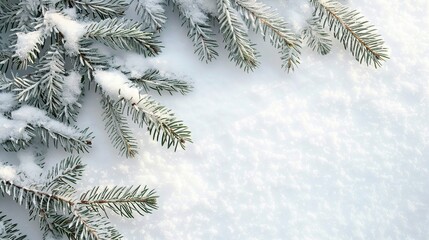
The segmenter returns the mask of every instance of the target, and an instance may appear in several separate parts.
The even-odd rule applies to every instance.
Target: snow
[[[16,178],[17,174],[17,172],[15,168],[9,165],[2,164],[0,161],[0,179],[3,180],[8,181],[12,181]],[[0,235],[2,231],[1,230],[1,225],[0,228]]]
[[[192,42],[188,38],[175,13],[171,13],[161,36],[165,47],[162,54],[156,59],[160,67],[179,74],[186,74],[194,80],[194,92],[186,96],[164,96],[160,99],[182,119],[192,131],[194,143],[187,146],[186,151],[173,152],[152,141],[144,129],[133,128],[133,132],[139,140],[140,155],[131,160],[118,157],[118,151],[111,147],[100,116],[99,96],[90,94],[86,96],[78,122],[80,126],[89,126],[96,136],[90,153],[82,156],[87,167],[80,188],[89,188],[96,185],[132,185],[141,184],[156,189],[159,196],[159,208],[150,215],[129,220],[111,216],[112,220],[127,240],[140,239],[402,239],[426,239],[429,234],[429,129],[428,125],[429,113],[429,32],[421,30],[429,22],[428,1],[364,0],[348,2],[351,8],[360,10],[379,30],[391,51],[390,59],[378,70],[358,64],[336,40],[330,55],[320,56],[306,48],[302,49],[302,63],[294,73],[287,74],[280,69],[281,62],[276,50],[252,35],[262,56],[261,67],[248,75],[228,61],[227,53],[220,49],[220,58],[209,64],[201,63],[193,52]],[[126,84],[127,80],[121,73],[112,71],[103,72],[97,71],[98,81],[106,81],[104,85]],[[289,6],[299,11],[303,2],[288,0],[285,6],[276,6],[284,16]],[[37,224],[33,224],[33,239],[42,239]],[[2,199],[0,205],[4,209],[20,208]],[[49,162],[57,162],[61,153],[53,151]],[[28,224],[26,215],[22,214],[22,222]],[[137,60],[133,68],[139,69]],[[142,60],[142,69],[147,67]],[[272,0],[268,4],[281,2]]]
[[[94,79],[111,98],[115,99],[119,99],[123,97],[128,100],[133,99],[136,104],[143,96],[140,93],[139,89],[131,87],[132,83],[123,73],[117,70],[111,70],[107,71],[99,70],[94,72]]]
[[[86,24],[72,19],[72,17],[65,15],[52,10],[45,13],[44,18],[44,23],[48,30],[49,28],[56,27],[64,36],[65,42],[64,46],[68,53],[72,55],[77,53],[79,49],[79,41],[83,36],[86,32]]]
[[[7,140],[13,140],[22,139],[29,140],[30,136],[26,133],[25,128],[27,127],[27,123],[23,121],[15,121],[8,119],[0,114],[0,142],[3,142]]]
[[[11,110],[17,103],[16,103],[14,94],[10,93],[0,93],[0,113],[3,113]]]
[[[81,93],[81,75],[77,72],[75,71],[71,71],[68,76],[64,77],[63,82],[62,102],[64,105],[73,104],[77,102]]]
[[[5,229],[4,222],[2,221],[0,221],[0,236],[5,233]]]
[[[36,158],[34,152],[30,149],[29,149],[18,152],[17,156],[19,161],[20,162],[18,168],[20,173],[21,172],[26,176],[22,179],[22,183],[29,183],[24,185],[32,184],[30,183],[40,182],[40,177],[43,171],[42,170],[40,166],[36,164]]]
[[[25,33],[19,32],[15,35],[17,35],[17,42],[15,46],[15,53],[18,58],[22,60],[28,59],[27,58],[29,54],[37,45],[37,44],[41,44],[42,32],[43,31],[38,30],[36,31]]]
[[[14,120],[18,120],[18,122],[24,122],[39,127],[43,127],[51,131],[59,133],[72,137],[79,137],[80,135],[78,131],[74,128],[52,119],[48,117],[44,111],[34,107],[25,105],[20,108],[16,110],[11,113],[12,119]],[[10,121],[15,122],[17,121]]]

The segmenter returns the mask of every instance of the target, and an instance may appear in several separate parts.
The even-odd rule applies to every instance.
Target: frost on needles
[[[93,90],[100,95],[105,128],[114,147],[125,157],[135,157],[138,153],[138,140],[133,136],[127,117],[140,127],[146,128],[153,139],[168,148],[184,148],[191,140],[190,130],[173,112],[153,99],[150,94],[188,94],[192,89],[191,85],[169,73],[160,72],[155,65],[144,69],[131,69],[119,62],[110,54],[116,51],[133,52],[146,57],[156,57],[163,49],[158,37],[167,21],[166,8],[173,8],[179,15],[200,60],[209,63],[217,58],[219,45],[223,45],[228,53],[229,59],[245,71],[251,71],[259,66],[259,54],[257,46],[252,42],[250,31],[258,33],[278,51],[282,62],[281,67],[289,72],[297,68],[301,62],[300,54],[304,44],[323,55],[328,54],[332,47],[332,36],[339,40],[358,62],[379,67],[388,57],[382,38],[360,13],[332,0],[312,0],[299,2],[313,8],[312,14],[301,29],[294,29],[281,14],[262,1],[250,0],[12,0],[0,2],[0,145],[6,151],[26,153],[17,156],[22,161],[19,166],[10,165],[4,158],[0,162],[0,192],[10,197],[29,210],[31,218],[38,220],[47,240],[65,235],[70,239],[120,239],[121,235],[109,222],[105,215],[111,212],[128,218],[149,213],[156,208],[156,195],[145,187],[97,187],[79,196],[74,184],[81,178],[84,167],[79,157],[72,156],[61,161],[46,173],[42,171],[44,152],[34,151],[50,147],[61,148],[70,153],[88,152],[94,139],[89,129],[74,127],[85,92]],[[25,239],[12,222],[0,213],[0,238]],[[134,13],[139,18],[131,20],[124,15],[128,12]],[[223,43],[217,42],[217,34],[223,39]]]

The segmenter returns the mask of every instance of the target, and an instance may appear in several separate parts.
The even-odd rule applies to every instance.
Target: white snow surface
[[[7,165],[5,164],[0,161],[0,180],[11,181],[15,180],[17,176],[17,172],[15,168],[13,166]],[[0,226],[0,235],[2,231]]]
[[[0,113],[3,113],[11,110],[16,104],[15,97],[13,93],[0,93]]]
[[[27,123],[23,121],[19,121],[11,120],[7,118],[2,115],[0,115],[0,127],[1,125],[0,132],[0,141],[2,142],[9,139],[27,139],[27,141],[30,137],[25,131],[25,129],[27,125]]]
[[[19,167],[18,165],[19,172],[21,172],[26,176],[23,176],[21,185],[22,184],[26,185],[42,181],[41,180],[40,177],[43,171],[41,167],[40,166],[36,164],[36,158],[34,152],[30,149],[25,149],[27,150],[20,151],[17,156],[19,161]]]
[[[71,104],[73,104],[77,102],[81,93],[81,76],[78,72],[74,71],[71,71],[68,76],[66,76],[63,80],[63,84],[62,101],[64,105]]]
[[[140,141],[140,154],[134,159],[120,158],[116,149],[112,149],[102,122],[98,95],[87,95],[78,122],[83,127],[89,126],[96,136],[91,153],[82,156],[87,166],[80,188],[84,191],[96,185],[132,185],[141,184],[156,189],[159,196],[159,209],[149,215],[131,220],[111,215],[111,219],[127,240],[148,239],[341,239],[426,239],[429,235],[429,80],[429,32],[423,30],[429,23],[429,2],[425,0],[405,1],[391,0],[348,1],[350,7],[361,11],[366,18],[378,28],[391,52],[390,59],[379,69],[359,65],[337,41],[329,55],[320,56],[305,47],[302,52],[302,63],[295,72],[288,74],[280,69],[281,62],[276,50],[267,43],[256,41],[258,50],[262,53],[261,67],[251,73],[245,73],[228,60],[226,52],[221,51],[218,59],[209,64],[199,62],[177,16],[172,13],[161,35],[165,48],[157,60],[163,69],[190,76],[194,82],[194,92],[186,96],[165,96],[156,98],[175,111],[178,118],[183,119],[192,131],[194,143],[188,145],[186,151],[173,152],[160,146],[142,129],[132,129]],[[20,213],[25,224],[28,217],[11,200],[0,200],[0,206],[7,213]],[[51,166],[67,154],[53,150],[49,156]],[[33,230],[26,229],[34,239],[42,239],[36,223]],[[298,10],[302,6],[301,1],[285,0]],[[111,79],[122,79],[113,72],[100,72]],[[279,11],[286,14],[288,7],[277,4]]]

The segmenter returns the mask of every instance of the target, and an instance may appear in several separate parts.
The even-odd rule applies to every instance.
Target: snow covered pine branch
[[[0,2],[0,144],[5,151],[16,151],[20,153],[52,145],[71,153],[89,152],[93,139],[92,133],[87,129],[80,129],[74,126],[82,104],[84,89],[93,90],[100,94],[106,130],[113,145],[123,156],[132,157],[138,154],[137,140],[133,135],[127,119],[128,115],[138,126],[147,128],[152,138],[168,148],[184,148],[191,140],[190,130],[172,111],[151,98],[151,92],[186,95],[193,86],[171,74],[162,72],[154,66],[134,71],[115,59],[117,51],[138,53],[143,57],[155,57],[161,52],[162,47],[158,37],[167,21],[166,8],[174,8],[181,18],[200,60],[208,63],[218,58],[217,32],[221,34],[230,60],[248,72],[259,66],[259,54],[249,31],[259,33],[277,49],[281,57],[282,67],[288,72],[297,68],[301,62],[300,55],[304,41],[312,49],[323,55],[329,53],[332,46],[329,30],[359,62],[379,67],[388,57],[383,41],[374,28],[357,12],[333,0],[311,0],[302,2],[313,9],[312,15],[307,17],[307,25],[295,30],[278,11],[261,1],[247,0],[12,0]],[[32,219],[38,219],[45,236],[66,236],[70,239],[120,239],[121,235],[110,225],[105,215],[109,211],[127,217],[149,213],[156,208],[156,195],[144,187],[125,187],[95,188],[85,193],[77,201],[74,183],[80,179],[84,167],[79,158],[71,157],[62,161],[45,175],[40,171],[28,180],[30,173],[4,162],[0,163],[0,191],[30,210]],[[25,239],[25,237],[0,213],[0,237],[14,239]],[[131,20],[123,15],[133,11],[140,19]],[[26,160],[24,169],[34,169],[34,164]]]
[[[82,194],[79,199],[75,197],[76,193],[75,184],[82,176],[85,166],[78,157],[68,157],[57,164],[45,174],[41,174],[31,181],[28,177],[21,177],[38,166],[27,168],[27,172],[17,169],[6,163],[0,166],[0,193],[9,196],[19,204],[30,210],[30,219],[39,221],[44,238],[57,239],[63,235],[71,239],[121,239],[121,235],[110,223],[107,218],[108,214],[106,210],[110,209],[113,213],[129,218],[133,218],[135,214],[142,215],[148,214],[157,208],[156,202],[157,198],[154,191],[142,186],[132,187],[96,187]],[[28,239],[17,231],[16,224],[10,224],[10,220],[2,221],[5,216],[0,216],[0,223],[4,224],[2,229],[0,224],[0,237],[7,236],[11,239]]]

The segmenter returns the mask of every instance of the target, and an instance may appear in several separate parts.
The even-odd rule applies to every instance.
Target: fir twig
[[[288,24],[274,11],[268,6],[254,0],[236,0],[238,11],[243,15],[248,27],[253,29],[256,32],[260,31],[265,39],[268,38],[273,46],[281,50],[283,63],[282,66],[288,70],[293,70],[300,62],[299,58],[300,52],[300,39],[288,28]]]
[[[105,212],[105,208],[111,209],[116,214],[129,218],[134,218],[133,214],[134,212],[140,215],[148,214],[157,208],[156,203],[158,196],[156,196],[154,191],[142,186],[132,187],[116,187],[110,188],[106,187],[103,189],[96,187],[88,191],[81,196],[79,203],[81,205],[89,207],[97,212],[99,208]]]
[[[238,13],[232,6],[230,0],[218,0],[218,12],[219,14],[218,18],[220,25],[220,29],[222,33],[226,44],[226,48],[229,52],[229,58],[235,62],[241,69],[243,66],[246,71],[255,69],[258,65],[257,58],[257,53],[255,49],[248,36],[246,27],[242,21]]]
[[[78,9],[78,10],[90,13],[103,19],[109,18],[118,17],[123,15],[128,5],[124,0],[67,0],[70,4]]]
[[[106,19],[99,22],[90,24],[87,28],[87,32],[86,37],[99,41],[115,49],[117,48],[134,51],[149,56],[154,56],[161,52],[160,44],[154,33],[141,30],[143,24],[127,20],[115,18],[113,19]]]
[[[146,92],[153,90],[157,91],[160,96],[164,92],[168,92],[170,95],[176,92],[184,95],[188,93],[192,90],[192,85],[191,85],[185,81],[170,77],[160,74],[159,70],[154,69],[150,69],[145,72],[143,76],[139,77],[130,77],[129,79],[134,83],[136,87],[145,91]]]
[[[303,39],[307,39],[307,45],[312,49],[322,55],[327,55],[330,51],[332,46],[332,42],[330,38],[329,39],[329,35],[320,24],[320,21],[318,17],[314,17],[308,20],[307,19],[308,26],[303,29],[302,33]]]
[[[334,33],[334,37],[338,39],[343,45],[345,49],[349,49],[353,56],[361,63],[364,61],[368,65],[372,65],[376,68],[381,66],[383,61],[388,59],[387,50],[384,46],[384,43],[379,34],[377,34],[374,26],[369,24],[359,12],[355,10],[351,10],[347,7],[335,1],[329,0],[309,0],[315,8],[315,13],[321,20],[324,26],[328,26],[330,30]]]
[[[135,11],[139,14],[141,18],[143,23],[147,24],[153,31],[156,31],[161,30],[167,19],[164,8],[166,4],[164,0],[149,1],[136,0],[132,0],[131,3],[135,3]],[[150,3],[150,7],[148,6]]]
[[[101,103],[104,110],[103,115],[103,119],[105,122],[105,128],[108,133],[111,140],[115,148],[119,149],[121,154],[127,157],[134,157],[138,153],[137,148],[137,141],[132,135],[132,134],[125,117],[121,114],[123,113],[122,104],[119,102],[115,102],[103,93]]]

